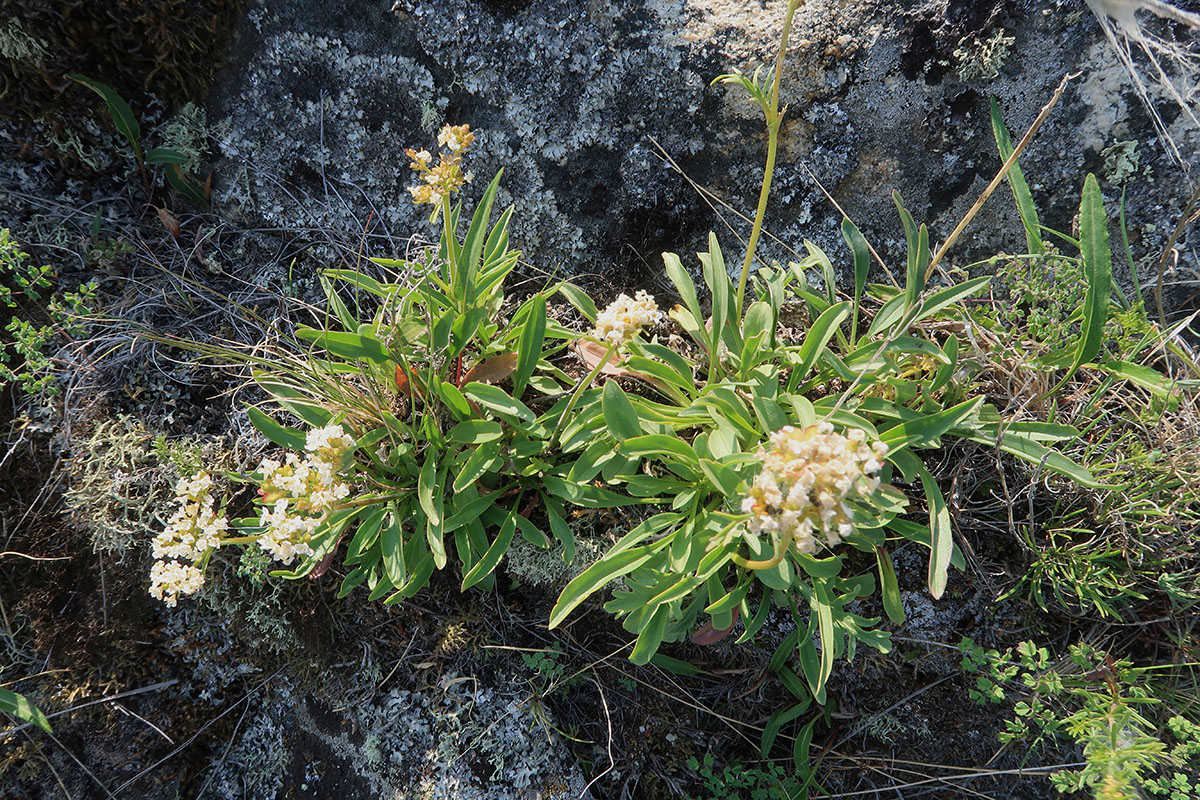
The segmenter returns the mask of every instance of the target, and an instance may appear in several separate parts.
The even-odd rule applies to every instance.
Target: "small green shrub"
[[[704,794],[694,800],[794,800],[804,796],[804,784],[790,776],[778,763],[768,762],[761,766],[733,764],[717,769],[714,756],[707,752],[701,761],[691,757],[685,764],[697,774],[704,787]]]
[[[97,283],[93,279],[72,291],[58,292],[54,290],[54,268],[47,265],[36,265],[5,228],[0,230],[0,302],[13,311],[5,330],[8,334],[0,343],[0,388],[13,383],[27,395],[53,396],[62,391],[57,384],[59,372],[50,350],[63,337],[77,337],[85,332],[84,319],[95,303]]]
[[[1064,661],[1053,662],[1048,649],[1027,641],[1001,652],[981,648],[967,637],[960,644],[963,670],[976,677],[969,697],[979,704],[1012,703],[1013,714],[998,737],[1004,744],[1019,742],[1033,752],[1070,740],[1081,750],[1087,765],[1078,770],[1065,770],[1051,775],[1051,783],[1061,792],[1091,791],[1098,800],[1133,800],[1142,788],[1165,797],[1188,780],[1178,771],[1156,777],[1154,772],[1170,762],[1186,769],[1200,751],[1195,739],[1200,727],[1177,715],[1168,724],[1177,743],[1171,750],[1157,732],[1154,709],[1164,703],[1162,667],[1136,667],[1086,643],[1072,644]]]

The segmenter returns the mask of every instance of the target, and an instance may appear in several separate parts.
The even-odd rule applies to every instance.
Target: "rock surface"
[[[736,213],[752,213],[762,172],[765,138],[756,106],[736,87],[709,85],[718,74],[772,61],[784,4],[741,0],[630,0],[617,4],[568,0],[469,0],[303,3],[260,0],[237,31],[232,61],[212,93],[208,111],[218,135],[218,207],[254,226],[333,230],[356,242],[370,214],[375,248],[398,250],[412,231],[428,230],[404,189],[412,182],[402,148],[431,145],[441,123],[471,123],[479,138],[469,166],[479,174],[475,194],[499,167],[506,169],[501,201],[515,204],[514,238],[534,268],[568,274],[595,274],[614,286],[652,286],[660,280],[660,250],[694,251],[710,228],[735,252],[736,240],[705,199],[665,163],[659,147],[729,210],[721,214],[745,235]],[[1067,72],[1080,72],[1022,161],[1048,224],[1069,231],[1085,172],[1098,172],[1112,209],[1126,185],[1134,251],[1151,259],[1188,193],[1185,178],[1160,147],[1122,68],[1084,4],[1062,0],[911,0],[907,2],[812,0],[797,15],[781,96],[788,105],[767,228],[780,240],[765,247],[763,257],[784,259],[808,237],[842,261],[839,216],[813,181],[814,175],[894,264],[903,237],[889,194],[897,188],[918,219],[929,222],[935,242],[945,236],[999,166],[988,120],[988,98],[996,96],[1017,139]],[[958,252],[962,258],[1020,245],[1020,229],[1004,189],[976,221]],[[1196,136],[1176,121],[1182,151],[1195,152]]]

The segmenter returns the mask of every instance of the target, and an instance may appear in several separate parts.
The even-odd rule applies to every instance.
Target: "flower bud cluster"
[[[624,346],[638,334],[643,327],[660,322],[665,317],[657,307],[654,297],[639,289],[634,299],[623,293],[598,314],[593,335],[596,339],[619,348]]]
[[[883,442],[867,443],[864,431],[852,428],[846,435],[835,433],[829,422],[803,428],[786,426],[770,436],[769,446],[759,449],[762,468],[742,503],[742,511],[752,515],[747,525],[751,533],[765,533],[790,540],[799,553],[816,553],[822,541],[828,547],[838,543],[852,532],[853,511],[846,501],[853,496],[868,497],[880,486],[879,476],[888,448]]]
[[[454,126],[447,125],[443,127],[438,136],[439,147],[445,148],[450,152],[439,154],[439,163],[431,166],[433,155],[427,150],[406,149],[405,154],[411,161],[410,168],[418,173],[422,182],[409,188],[415,203],[433,205],[435,218],[444,200],[451,197],[474,177],[469,173],[463,173],[461,169],[462,156],[473,143],[475,138],[468,125]]]
[[[152,555],[157,560],[151,571],[150,595],[174,607],[179,595],[195,593],[203,583],[203,573],[195,566],[180,561],[198,562],[220,545],[221,537],[228,527],[228,520],[215,512],[211,478],[206,472],[199,472],[190,478],[181,479],[176,486],[178,508],[169,520],[163,531],[156,536],[152,544]]]
[[[345,454],[355,445],[353,438],[346,434],[339,424],[311,430],[306,439],[306,457],[302,459],[289,453],[284,463],[265,458],[256,470],[261,474],[260,491],[263,506],[259,523],[265,530],[258,540],[263,549],[284,564],[291,564],[297,556],[313,555],[308,541],[327,513],[349,494],[350,487],[338,477]]]

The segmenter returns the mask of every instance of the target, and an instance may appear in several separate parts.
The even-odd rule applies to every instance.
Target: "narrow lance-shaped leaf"
[[[922,465],[918,472],[925,494],[928,508],[931,539],[931,549],[927,581],[930,593],[935,599],[939,599],[945,591],[953,544],[952,530],[948,508],[945,499],[932,474]]]
[[[115,127],[128,141],[139,163],[142,161],[141,136],[139,124],[128,103],[110,86],[80,74],[66,74],[68,78],[82,84],[96,93],[104,99],[113,118]]]
[[[51,727],[46,716],[24,696],[6,689],[0,688],[0,710],[24,721],[32,724],[51,734]]]
[[[1112,285],[1111,274],[1111,251],[1108,229],[1108,222],[1097,180],[1093,173],[1086,177],[1080,212],[1080,247],[1087,284],[1082,313],[1082,332],[1072,365],[1067,376],[1071,375],[1085,362],[1092,360],[1100,350],[1103,340]]]
[[[1014,162],[1009,171],[1007,177],[1012,190],[1019,214],[1026,232],[1027,246],[1030,253],[1039,254],[1044,251],[1044,244],[1041,235],[1039,219],[1028,184],[1018,163]],[[1014,147],[1002,117],[996,99],[992,97],[990,109],[991,122],[1001,161],[1005,162],[1012,154]]]
[[[851,340],[852,344],[856,343],[857,325],[858,320],[861,315],[861,296],[869,273],[870,261],[869,249],[865,239],[856,225],[847,218],[843,220],[841,228],[843,237],[852,251],[854,264],[854,280],[853,313],[851,324]]]

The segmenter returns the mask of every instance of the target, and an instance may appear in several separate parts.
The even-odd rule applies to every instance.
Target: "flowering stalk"
[[[547,443],[550,447],[558,443],[558,438],[568,418],[574,409],[583,391],[595,380],[617,351],[618,345],[612,344],[585,378],[577,384],[563,412],[560,416],[554,430]]]
[[[748,277],[764,222],[778,147],[778,134],[784,113],[779,111],[779,100],[782,70],[785,58],[790,30],[795,12],[805,0],[789,0],[785,14],[779,50],[777,54],[769,103],[760,103],[764,111],[768,136],[768,153],[755,218],[743,263],[736,295],[736,321],[742,319]]]

